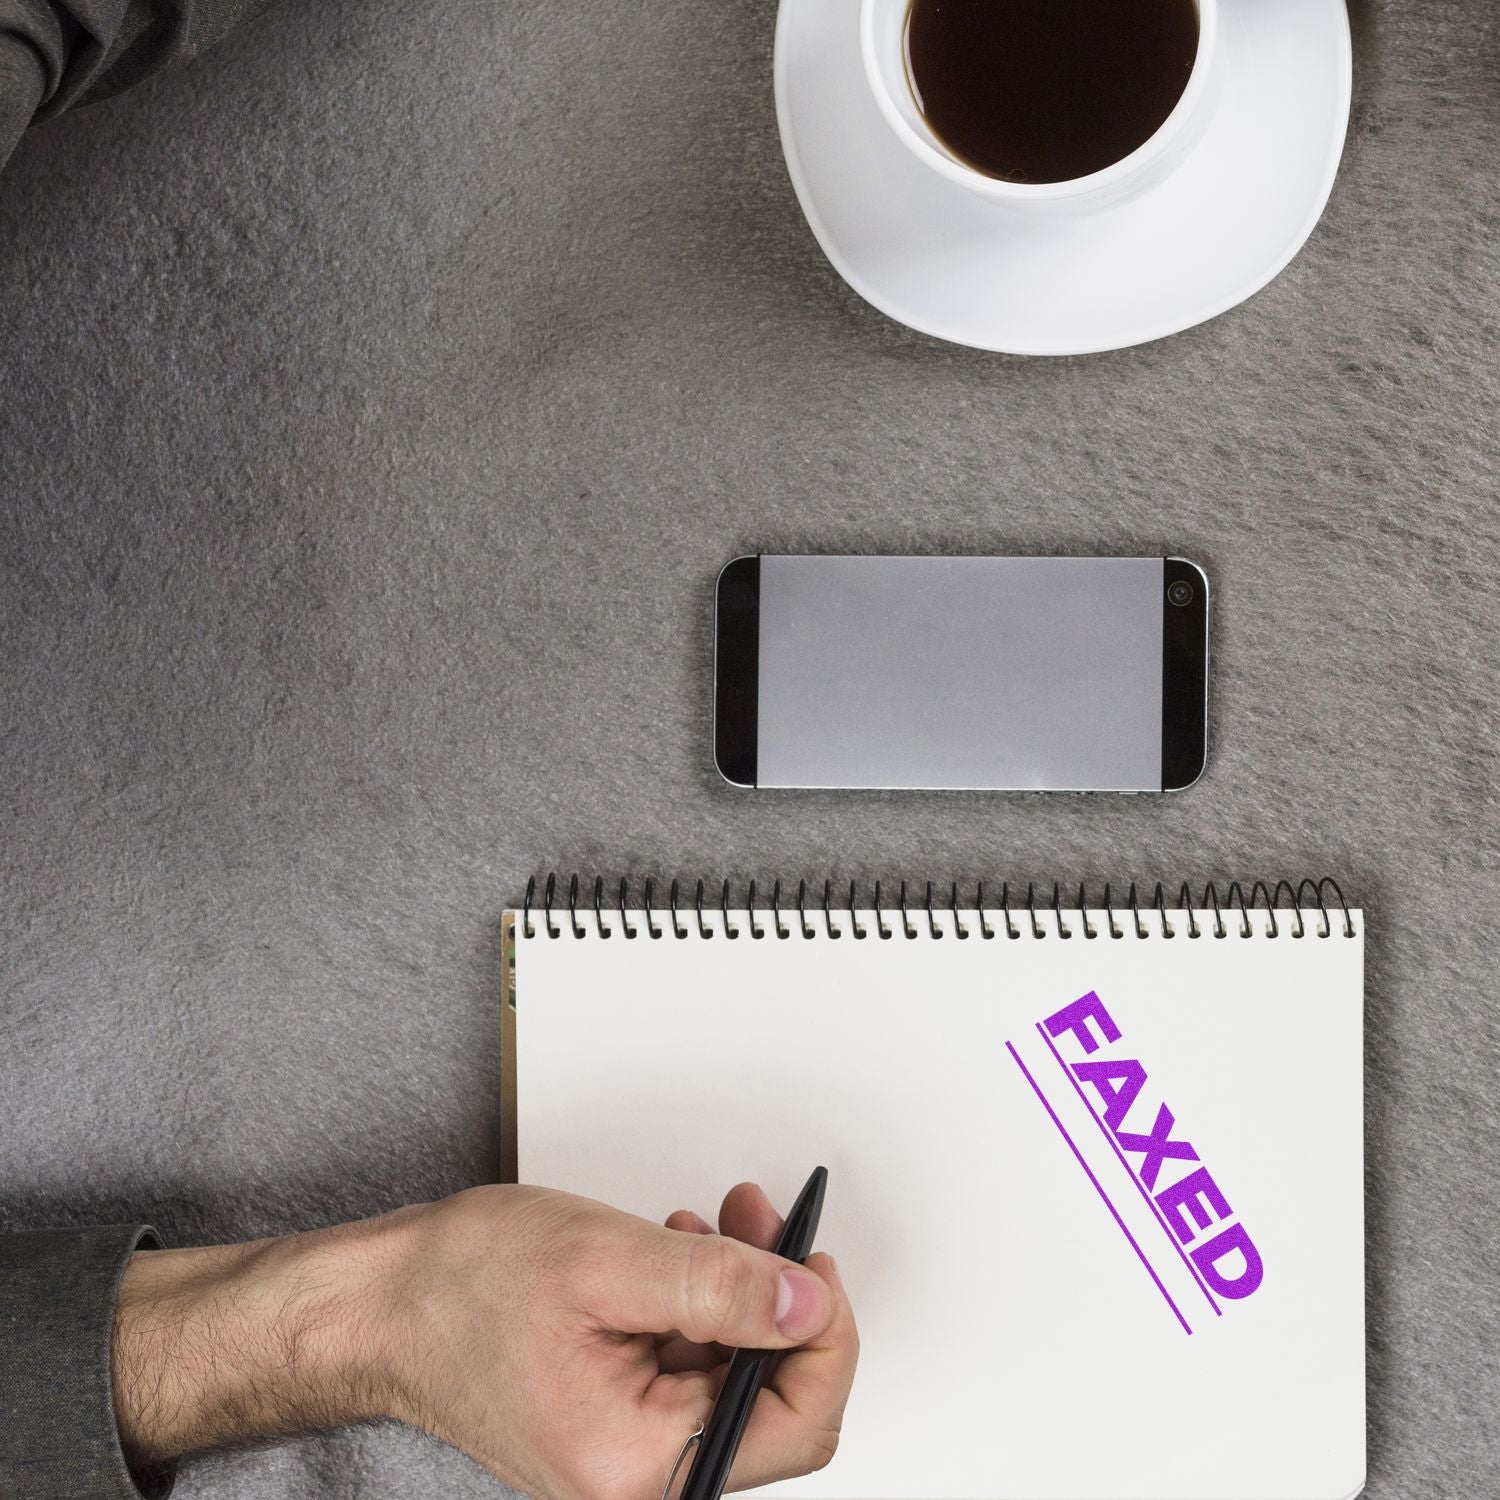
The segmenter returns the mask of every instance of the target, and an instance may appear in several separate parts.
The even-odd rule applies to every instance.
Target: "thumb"
[[[595,1290],[595,1310],[611,1328],[624,1333],[663,1333],[676,1330],[693,1342],[776,1349],[800,1345],[825,1330],[835,1314],[835,1292],[816,1272],[732,1238],[658,1228],[642,1221],[623,1254],[614,1256],[600,1269]]]

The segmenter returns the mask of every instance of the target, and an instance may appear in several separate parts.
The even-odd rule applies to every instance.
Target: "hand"
[[[694,1213],[679,1211],[662,1228],[587,1200],[534,1188],[482,1188],[362,1224],[243,1246],[137,1253],[122,1281],[115,1344],[116,1407],[127,1452],[139,1464],[212,1445],[382,1417],[411,1421],[468,1452],[498,1478],[538,1500],[632,1500],[657,1494],[681,1443],[709,1413],[730,1345],[790,1349],[759,1398],[730,1482],[739,1489],[819,1468],[832,1456],[858,1350],[853,1316],[831,1257],[817,1254],[801,1269],[766,1252],[781,1224],[761,1190],[742,1184],[724,1199],[718,1236]]]

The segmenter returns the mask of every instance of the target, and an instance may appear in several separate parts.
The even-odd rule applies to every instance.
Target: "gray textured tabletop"
[[[771,0],[529,1],[442,7],[334,0],[273,10],[187,70],[32,133],[0,183],[1,939],[4,953],[0,1224],[149,1218],[177,1243],[261,1234],[373,1212],[486,1179],[497,1161],[497,916],[535,870],[1122,880],[1335,874],[1368,910],[1370,1496],[1485,1494],[1500,1462],[1496,935],[1500,536],[1494,463],[1500,259],[1500,11],[1484,0],[1357,6],[1355,124],[1328,215],[1294,266],[1249,305],[1182,337],[1115,355],[1043,363],[948,348],[889,323],[843,286],[812,242],[782,168],[770,94]],[[744,550],[1180,552],[1206,561],[1218,582],[1213,762],[1198,788],[1170,799],[735,794],[709,763],[710,593],[718,564]],[[178,1490],[185,1497],[495,1494],[469,1461],[409,1431],[382,1427],[192,1463]]]

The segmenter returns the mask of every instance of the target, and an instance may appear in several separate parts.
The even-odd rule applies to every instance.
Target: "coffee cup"
[[[1094,212],[1141,195],[1166,178],[1190,152],[1211,109],[1215,58],[1219,44],[1219,0],[1195,0],[1197,16],[1196,52],[1180,96],[1155,131],[1118,158],[1094,170],[1060,180],[1018,181],[986,172],[964,158],[935,128],[919,105],[908,47],[913,0],[861,0],[860,40],[867,83],[888,126],[923,166],[956,184],[995,203],[1022,212],[1052,216]]]

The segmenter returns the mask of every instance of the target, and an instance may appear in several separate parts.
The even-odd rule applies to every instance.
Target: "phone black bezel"
[[[1163,626],[1162,687],[1162,791],[1181,791],[1193,785],[1203,775],[1207,758],[1207,698],[1210,592],[1208,578],[1201,568],[1183,558],[1164,558],[1162,594]],[[1170,596],[1174,583],[1187,582],[1194,594],[1187,605],[1173,605]]]
[[[757,784],[760,556],[739,556],[722,567],[716,585],[714,692],[714,760],[719,774],[732,785],[754,788]]]
[[[1184,790],[1201,778],[1207,760],[1207,694],[1210,594],[1207,576],[1198,565],[1181,558],[1164,558],[1162,585],[1162,792]],[[758,739],[760,555],[735,557],[720,570],[716,586],[715,614],[713,743],[715,766],[722,778],[733,785],[752,789],[758,785]],[[1186,606],[1172,604],[1168,593],[1176,582],[1188,582],[1194,595]]]

